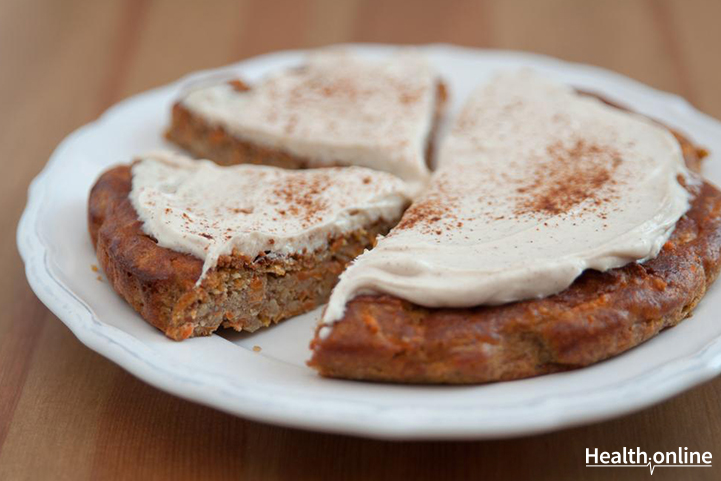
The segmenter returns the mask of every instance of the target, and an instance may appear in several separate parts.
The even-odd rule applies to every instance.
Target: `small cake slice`
[[[394,382],[477,383],[521,378],[589,365],[628,350],[689,316],[721,269],[721,192],[692,172],[706,153],[662,126],[639,115],[619,109],[528,71],[505,73],[475,91],[440,149],[440,163],[429,188],[405,213],[400,223],[371,251],[360,256],[341,276],[316,333],[310,365],[325,376]]]
[[[330,291],[348,262],[373,245],[376,238],[397,223],[408,202],[405,183],[391,174],[358,167],[292,171],[266,166],[244,165],[223,168],[209,161],[197,161],[171,153],[160,152],[143,156],[130,165],[116,167],[104,173],[92,189],[89,200],[89,229],[99,262],[112,286],[149,322],[174,340],[213,333],[220,325],[250,331],[308,311],[326,301]]]
[[[429,174],[428,162],[437,121],[442,112],[446,97],[445,89],[437,74],[417,52],[403,51],[384,61],[370,61],[341,50],[327,49],[310,54],[304,66],[276,72],[251,87],[240,80],[197,89],[189,93],[174,105],[167,138],[198,156],[226,165],[249,163],[294,168],[357,165],[390,172],[410,182],[423,182]]]

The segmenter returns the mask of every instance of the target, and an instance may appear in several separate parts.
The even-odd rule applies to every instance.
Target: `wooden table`
[[[247,479],[415,479],[500,477],[546,479],[649,476],[647,469],[585,469],[585,447],[611,451],[636,445],[649,452],[680,447],[712,452],[719,466],[712,469],[656,469],[654,479],[719,479],[721,469],[721,378],[655,407],[618,420],[529,438],[491,442],[435,443],[391,443],[312,433],[258,424],[180,400],[144,384],[85,347],[36,298],[27,285],[15,244],[15,226],[25,203],[26,188],[61,139],[123,97],[173,80],[190,71],[222,65],[268,51],[351,41],[401,43],[448,42],[471,46],[529,50],[610,68],[658,88],[683,95],[703,111],[721,119],[721,1],[709,0],[545,0],[423,1],[413,2],[345,0],[220,1],[204,4],[199,1],[4,0],[0,2],[0,148],[4,167],[0,192],[0,257],[3,273],[0,282],[0,479],[196,479],[201,477]]]

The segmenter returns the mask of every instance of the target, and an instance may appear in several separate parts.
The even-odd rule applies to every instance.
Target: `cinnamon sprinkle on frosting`
[[[604,209],[611,200],[616,199],[618,194],[617,187],[624,181],[613,174],[623,161],[617,149],[581,139],[577,139],[569,145],[557,140],[546,148],[546,155],[533,166],[533,174],[526,184],[516,188],[518,195],[514,211],[515,216],[534,215],[554,216],[567,212],[580,204],[584,204],[583,212],[604,215]]]

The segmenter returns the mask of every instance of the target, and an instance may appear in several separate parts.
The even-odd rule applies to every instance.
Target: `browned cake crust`
[[[155,240],[142,231],[141,223],[129,199],[132,176],[130,166],[119,166],[104,173],[92,189],[89,199],[89,229],[99,262],[112,286],[145,319],[172,339],[179,340],[194,336],[209,335],[222,324],[240,330],[250,331],[308,311],[325,302],[339,275],[350,261],[373,244],[378,234],[385,234],[395,222],[381,221],[338,238],[329,238],[329,247],[321,251],[291,256],[262,256],[252,259],[237,254],[221,257],[216,268],[209,271],[200,286],[194,286],[201,273],[203,262],[198,258],[158,246]]]
[[[311,346],[314,353],[309,365],[325,376],[364,380],[416,383],[479,383],[522,378],[585,366],[624,352],[688,317],[719,273],[721,245],[721,193],[713,186],[704,182],[686,188],[694,195],[690,210],[680,219],[672,235],[656,258],[643,264],[635,263],[605,272],[587,271],[565,290],[550,297],[491,307],[482,306],[468,309],[425,308],[389,295],[356,297],[348,304],[343,318],[334,323],[327,337],[321,337],[318,330]],[[682,146],[687,165],[697,172],[701,158],[707,154],[676,133]]]
[[[232,165],[246,163],[268,165],[291,169],[301,169],[313,166],[311,160],[290,154],[281,150],[270,148],[241,139],[228,133],[223,127],[210,124],[201,117],[194,114],[183,106],[181,102],[176,102],[172,108],[171,123],[165,135],[168,139],[200,158],[209,159],[221,165]],[[444,84],[440,81],[437,85],[436,106],[433,127],[428,139],[427,150],[427,158],[430,165],[433,143],[438,124],[443,114],[448,95]],[[249,86],[237,80],[230,83],[239,91],[251,90]],[[344,164],[327,164],[323,166],[340,165]]]

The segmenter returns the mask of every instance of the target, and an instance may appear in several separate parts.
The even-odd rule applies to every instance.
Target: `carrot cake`
[[[721,246],[721,193],[693,172],[703,154],[682,137],[639,115],[623,111],[529,71],[503,73],[474,92],[441,148],[438,168],[427,191],[407,210],[399,224],[371,251],[360,256],[340,277],[312,343],[313,356],[309,364],[324,376],[393,382],[474,383],[521,378],[590,364],[625,351],[686,318],[719,273]]]
[[[409,202],[405,183],[393,175],[360,167],[337,167],[298,171],[253,165],[221,167],[207,160],[195,161],[177,154],[158,152],[139,157],[133,164],[116,167],[105,172],[93,187],[89,200],[89,230],[99,261],[112,285],[145,319],[174,340],[213,333],[221,324],[247,332],[305,312],[325,302],[339,275],[349,261],[374,244],[376,237],[395,225]]]
[[[392,173],[410,182],[423,183],[429,175],[429,160],[434,131],[446,100],[446,91],[437,74],[419,54],[412,51],[402,51],[384,61],[368,60],[341,50],[326,49],[311,53],[303,66],[275,72],[253,86],[239,80],[194,89],[174,105],[167,138],[196,155],[226,165],[244,163],[263,164],[292,168],[358,165]]]

